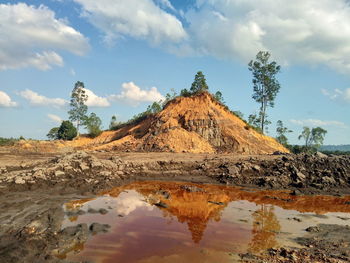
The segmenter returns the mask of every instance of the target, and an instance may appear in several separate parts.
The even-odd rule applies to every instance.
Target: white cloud
[[[158,2],[163,8],[167,8],[173,11],[177,11],[175,9],[169,0],[155,0],[156,4]]]
[[[315,119],[311,119],[299,120],[291,119],[290,122],[297,125],[304,126],[331,126],[344,127],[342,128],[348,127],[343,122],[331,120],[332,121],[326,121]]]
[[[122,86],[122,91],[120,94],[114,95],[109,96],[109,100],[114,101],[123,101],[135,106],[139,104],[141,102],[153,102],[162,100],[166,99],[160,93],[155,86],[148,90],[143,90],[132,82],[127,82],[129,83],[123,83]]]
[[[47,114],[47,117],[52,121],[58,124],[61,124],[62,120],[63,122],[62,118],[56,115],[52,114]]]
[[[337,89],[331,90],[333,91],[329,91],[325,89],[323,89],[321,90],[322,94],[328,97],[332,100],[343,102],[350,103],[350,88],[343,90]]]
[[[93,93],[91,90],[84,88],[86,95],[88,96],[88,100],[86,101],[86,105],[90,107],[109,107],[110,105],[109,100],[108,102],[107,98],[100,97]]]
[[[172,43],[177,43],[183,40],[187,35],[180,21],[174,16],[168,13],[155,4],[152,0],[73,0],[83,6],[83,16],[87,18],[90,22],[92,24],[104,33],[104,39],[106,43],[113,44],[117,38],[121,38],[125,36],[129,36],[140,39],[145,39],[149,41],[153,44]],[[160,1],[165,3],[168,1]]]
[[[48,8],[42,5],[38,7],[28,5],[24,3],[16,4],[0,4],[0,70],[14,69],[28,67],[34,67],[43,70],[47,70],[54,66],[61,66],[64,64],[63,59],[57,52],[57,50],[65,50],[77,55],[82,55],[86,53],[89,48],[88,40],[79,32],[69,26],[67,21],[55,18],[55,13]]]
[[[0,108],[3,107],[15,107],[19,105],[16,102],[12,101],[12,100],[8,94],[2,91],[0,91]]]
[[[70,70],[70,74],[73,76],[77,75],[76,74],[75,70],[72,68]]]
[[[33,91],[28,89],[25,90],[20,92],[19,91],[19,95],[23,97],[24,99],[28,100],[31,105],[36,106],[47,106],[62,107],[66,105],[67,103],[67,101],[61,98],[48,98]]]
[[[323,64],[342,72],[350,73],[350,4],[345,0],[292,0],[212,0],[208,1],[197,0],[196,7],[184,14],[188,24],[187,33],[191,38],[180,46],[175,52],[185,55],[192,54],[209,55],[225,59],[240,59],[246,62],[253,58],[259,50],[269,50],[280,64],[307,64],[314,65]]]

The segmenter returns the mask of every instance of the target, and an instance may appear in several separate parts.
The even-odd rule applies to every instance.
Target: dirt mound
[[[137,125],[132,125],[126,126],[116,131],[105,132],[95,139],[76,140],[74,144],[83,147],[88,147],[97,150],[108,150],[155,151],[203,153],[227,152],[232,153],[255,154],[269,154],[276,151],[285,152],[289,151],[270,137],[260,134],[250,127],[243,121],[229,111],[214,99],[211,94],[206,92],[190,97],[179,97],[168,103],[164,110],[157,114],[148,118]]]

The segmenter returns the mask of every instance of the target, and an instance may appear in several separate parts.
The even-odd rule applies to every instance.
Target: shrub
[[[57,132],[57,138],[59,139],[66,140],[70,140],[74,139],[77,135],[77,129],[73,126],[72,122],[68,121],[63,121]]]

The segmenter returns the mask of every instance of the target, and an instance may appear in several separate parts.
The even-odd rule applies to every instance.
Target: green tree
[[[160,102],[154,102],[150,105],[147,108],[146,112],[150,114],[155,114],[161,111],[163,107],[162,106],[162,101],[158,101]]]
[[[115,115],[113,115],[110,122],[109,129],[112,130],[118,125],[121,123],[117,122],[117,119]]]
[[[77,133],[79,134],[79,127],[86,117],[87,112],[88,108],[86,104],[84,103],[87,101],[88,97],[85,91],[83,82],[77,81],[75,84],[74,88],[72,91],[71,97],[70,104],[71,109],[68,112],[69,116],[69,120],[73,122],[76,122]]]
[[[186,97],[190,97],[192,94],[189,90],[185,88],[186,89],[182,89],[180,93],[180,96]]]
[[[208,91],[209,89],[206,83],[206,80],[204,74],[203,75],[202,71],[198,71],[196,75],[195,76],[194,82],[192,84],[190,90],[191,93],[194,94],[205,91]]]
[[[71,122],[67,120],[62,122],[60,127],[58,128],[57,135],[57,139],[67,140],[71,140],[75,138],[77,135],[77,130]]]
[[[302,132],[299,136],[298,139],[304,139],[305,141],[305,146],[306,150],[312,150],[312,148],[316,148],[316,149],[322,145],[323,144],[324,136],[326,135],[327,131],[324,129],[320,127],[312,128],[311,131],[309,127],[303,127],[303,131]]]
[[[214,98],[219,102],[223,104],[225,104],[225,101],[224,101],[222,93],[219,91],[218,91],[214,94]]]
[[[276,140],[281,144],[285,146],[288,146],[288,140],[286,136],[287,133],[291,133],[293,131],[291,130],[290,130],[286,127],[283,126],[283,122],[280,120],[277,121],[277,126],[276,131],[277,135]]]
[[[256,61],[251,60],[248,65],[248,69],[252,72],[253,76],[252,83],[253,81],[253,94],[252,98],[260,104],[260,108],[258,120],[261,131],[264,133],[265,127],[269,122],[266,122],[267,116],[266,112],[268,107],[274,107],[274,103],[276,96],[280,89],[280,85],[277,79],[276,80],[276,76],[280,71],[281,67],[274,61],[269,63],[270,56],[271,56],[269,52],[260,51],[256,56]]]
[[[84,118],[82,123],[88,131],[90,136],[94,138],[101,134],[102,132],[101,128],[102,122],[100,118],[94,113],[91,113],[90,116],[87,116]]]
[[[168,102],[172,100],[177,97],[177,94],[175,90],[173,89],[171,89],[171,93],[167,93],[165,97],[165,100],[161,103],[159,103],[163,106],[161,107],[164,108]]]
[[[58,133],[59,127],[56,127],[52,128],[46,136],[51,140],[55,140],[58,139]]]

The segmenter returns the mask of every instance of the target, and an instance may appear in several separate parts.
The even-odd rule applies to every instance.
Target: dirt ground
[[[317,194],[336,195],[350,195],[350,157],[343,156],[305,155],[291,155],[287,154],[273,155],[194,154],[186,153],[149,153],[87,152],[50,153],[14,152],[6,148],[0,148],[0,262],[66,262],[52,255],[54,251],[85,237],[86,229],[77,229],[61,230],[60,223],[64,216],[62,204],[74,199],[94,197],[99,192],[134,181],[149,180],[183,181],[199,183],[206,183],[245,186],[262,189],[282,189],[290,191],[291,195]],[[305,248],[301,249],[278,248],[267,251],[264,257],[253,255],[241,255],[242,262],[349,262],[350,233],[348,228],[326,225],[310,230],[308,236],[300,238],[299,243]]]

